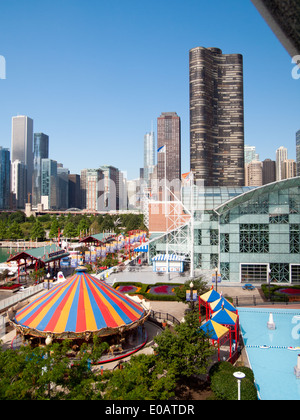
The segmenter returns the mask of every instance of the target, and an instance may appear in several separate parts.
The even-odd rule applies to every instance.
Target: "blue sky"
[[[189,49],[199,46],[221,48],[224,53],[242,53],[244,58],[245,144],[255,145],[261,159],[275,159],[275,150],[282,145],[288,148],[290,158],[295,159],[295,132],[300,129],[300,110],[299,103],[300,81],[292,78],[293,65],[290,57],[253,5],[250,0],[85,0],[0,0],[0,54],[6,58],[7,78],[0,81],[0,146],[11,149],[11,117],[15,115],[27,115],[34,119],[34,131],[47,133],[50,138],[50,157],[62,163],[73,173],[79,173],[82,168],[95,168],[104,164],[111,164],[128,173],[128,179],[139,177],[139,168],[143,166],[143,135],[150,130],[152,120],[156,131],[156,121],[161,112],[175,111],[182,119],[182,173],[189,170]]]

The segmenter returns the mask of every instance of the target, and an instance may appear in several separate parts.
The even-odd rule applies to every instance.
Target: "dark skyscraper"
[[[272,159],[266,159],[262,162],[263,164],[263,185],[265,185],[276,181],[276,162],[271,160]]]
[[[7,149],[0,147],[0,209],[9,209],[10,207],[10,151]]]
[[[169,184],[169,188],[174,192],[179,193],[180,189],[179,186],[181,179],[181,122],[179,117],[176,112],[163,112],[157,120],[157,148],[159,149],[164,146],[166,146],[165,153],[158,153],[157,166],[157,170],[158,180],[161,181],[165,179],[165,157],[166,159],[166,177]]]
[[[33,167],[32,190],[32,206],[36,206],[41,203],[41,159],[49,159],[49,137],[42,133],[34,133],[33,156]]]
[[[243,57],[239,54],[224,55],[220,49],[198,47],[190,50],[190,155],[191,169],[196,180],[204,180],[206,186],[244,186],[244,118],[243,83]]]

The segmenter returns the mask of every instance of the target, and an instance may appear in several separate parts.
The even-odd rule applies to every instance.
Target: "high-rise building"
[[[263,184],[263,172],[262,170],[263,166],[262,162],[253,160],[249,163],[245,165],[245,186],[262,186]]]
[[[32,190],[32,205],[37,206],[41,201],[41,159],[49,159],[49,137],[43,133],[34,133],[33,154],[33,167]]]
[[[149,133],[146,133],[144,137],[144,165],[143,178],[147,184],[149,186],[150,176],[154,171],[155,163],[155,136],[153,130]]]
[[[32,185],[33,163],[33,120],[26,116],[16,116],[12,118],[12,136],[11,157],[11,161],[19,160],[21,162],[26,165],[27,173],[26,195],[32,192]]]
[[[76,174],[70,174],[68,175],[69,183],[69,208],[74,208],[81,209],[81,202],[80,181],[80,175]]]
[[[288,152],[286,148],[282,146],[276,150],[276,180],[278,181],[283,179],[282,174],[282,169],[283,171],[282,165],[283,167],[283,162],[288,159]]]
[[[296,177],[296,164],[295,160],[291,159],[286,159],[288,160],[284,160],[282,164],[282,179],[287,179]]]
[[[300,176],[300,129],[296,134],[296,156],[297,172],[297,176]]]
[[[57,161],[49,159],[42,159],[41,162],[41,202],[44,206],[44,209],[58,209],[58,190],[57,167]]]
[[[206,186],[244,186],[244,110],[243,87],[243,57],[239,54],[223,54],[219,48],[210,48],[198,47],[190,50],[190,60],[189,64],[190,74],[190,155],[191,169],[196,180],[204,180]]]
[[[10,153],[9,149],[4,148],[0,147],[0,209],[9,209],[10,207]]]
[[[168,184],[169,184],[168,188],[176,195],[180,194],[181,172],[181,121],[176,112],[163,112],[157,120],[157,148],[159,149],[165,146],[164,153],[158,153],[157,162],[157,176],[160,183],[166,178]]]
[[[102,191],[103,191],[102,199],[100,201],[100,210],[102,211],[119,210],[119,199],[120,195],[119,186],[119,172],[118,168],[108,165],[104,165],[99,168],[103,171]]]
[[[272,159],[266,159],[262,162],[263,164],[263,185],[265,185],[276,181],[276,162],[271,160]]]
[[[103,171],[100,169],[86,169],[85,175],[86,189],[86,209],[90,211],[99,211],[101,207],[101,196],[103,192],[101,184],[101,180],[103,180]]]
[[[12,204],[13,208],[21,209],[25,209],[25,204],[27,201],[27,167],[24,162],[21,161],[17,159],[11,162],[11,184],[12,200]]]
[[[68,177],[69,173],[69,169],[62,166],[64,165],[60,163],[58,164],[57,165],[57,183],[58,188],[57,199],[58,199],[57,208],[60,209],[65,210],[69,208],[69,181]]]
[[[253,161],[259,161],[259,154],[256,153],[256,147],[254,146],[245,145],[244,150],[245,165],[252,162]]]

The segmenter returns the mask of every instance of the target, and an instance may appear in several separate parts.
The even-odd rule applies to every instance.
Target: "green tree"
[[[4,220],[0,220],[0,239],[2,240],[7,238],[7,229],[6,222]]]
[[[45,231],[41,223],[37,218],[36,221],[31,230],[30,234],[30,238],[33,240],[43,241],[45,239],[46,235]]]
[[[49,233],[49,237],[52,238],[50,239],[57,238],[58,234],[58,232],[59,224],[57,219],[54,215],[54,217],[51,224],[51,228]]]
[[[16,240],[24,237],[24,236],[19,223],[16,221],[15,221],[8,227],[7,238],[8,238],[12,240]]]
[[[77,231],[75,227],[73,222],[71,221],[70,221],[66,223],[63,233],[64,237],[68,238],[72,238],[77,236]]]
[[[104,399],[111,400],[166,400],[174,396],[174,392],[176,384],[175,377],[171,371],[165,370],[165,365],[157,361],[156,355],[139,355],[131,358],[130,362],[126,363],[123,370],[117,370],[106,376],[108,380],[100,384],[102,392],[104,391]]]
[[[162,361],[167,361],[167,369],[172,371],[177,377],[189,377],[192,375],[200,375],[206,373],[213,351],[212,347],[210,346],[209,341],[199,329],[199,316],[197,311],[191,311],[185,315],[185,320],[186,321],[175,327],[175,332],[173,332],[168,328],[160,335],[154,338],[154,340],[158,346],[158,358]]]

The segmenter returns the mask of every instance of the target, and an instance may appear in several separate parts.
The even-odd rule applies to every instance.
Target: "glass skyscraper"
[[[155,136],[153,131],[149,132],[151,133],[146,133],[144,137],[144,178],[145,182],[149,185],[150,177],[154,170],[155,164]]]
[[[49,137],[42,133],[34,133],[33,157],[33,168],[32,191],[32,205],[37,206],[41,201],[41,163],[42,159],[49,159]]]
[[[12,137],[11,158],[11,162],[18,160],[26,165],[27,171],[27,177],[26,194],[32,192],[32,185],[33,163],[33,120],[26,116],[16,116],[12,118]]]
[[[7,149],[0,147],[0,209],[9,209],[10,207],[10,151]]]
[[[58,194],[57,187],[58,183],[57,178],[57,161],[49,159],[42,159],[41,162],[41,201],[45,209],[57,209],[58,203]]]

